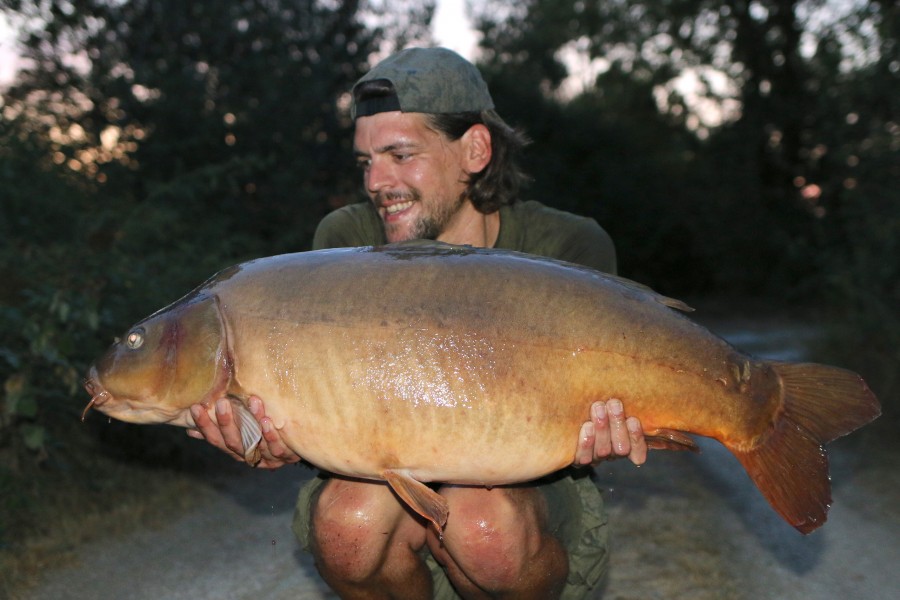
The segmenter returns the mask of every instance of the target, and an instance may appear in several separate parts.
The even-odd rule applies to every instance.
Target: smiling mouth
[[[404,211],[411,207],[414,203],[414,201],[407,201],[399,203],[381,207],[380,210],[382,217],[395,215]]]

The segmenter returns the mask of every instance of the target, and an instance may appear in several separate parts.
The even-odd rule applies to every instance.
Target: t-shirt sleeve
[[[375,245],[381,245],[386,242],[378,215],[369,203],[360,203],[342,207],[330,213],[323,218],[317,227],[313,238],[312,249],[317,250],[332,248],[353,247]]]
[[[610,236],[594,219],[551,208],[533,200],[516,203],[501,209],[501,228],[496,247],[519,251],[578,264],[612,274],[616,274],[616,249]]]
[[[566,236],[559,239],[558,258],[570,262],[593,268],[612,275],[617,273],[617,259],[615,247],[611,237],[595,220],[587,218],[579,218],[576,226],[571,229]]]

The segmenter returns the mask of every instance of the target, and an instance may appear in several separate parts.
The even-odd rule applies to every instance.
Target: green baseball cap
[[[353,119],[382,112],[396,111],[438,114],[447,113],[476,112],[495,108],[486,84],[477,68],[457,53],[445,48],[409,48],[392,55],[375,66],[354,85],[351,115]],[[393,86],[395,94],[356,101],[356,90],[363,82],[387,79]]]

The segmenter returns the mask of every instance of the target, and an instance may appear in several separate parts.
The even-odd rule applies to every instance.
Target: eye
[[[125,340],[125,344],[128,348],[133,350],[137,349],[141,347],[144,341],[144,333],[145,333],[143,328],[136,328],[127,334]]]

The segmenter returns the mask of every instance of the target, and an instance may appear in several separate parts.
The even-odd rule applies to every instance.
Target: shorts
[[[543,492],[547,500],[550,518],[549,529],[563,545],[568,554],[569,572],[566,585],[561,596],[562,600],[575,600],[589,597],[599,591],[598,586],[608,569],[608,533],[606,512],[601,494],[587,471],[570,469],[556,476],[535,482],[535,486]],[[300,490],[293,521],[292,528],[304,550],[309,552],[310,518],[312,504],[328,477],[323,473],[306,484]],[[434,598],[440,600],[454,600],[459,598],[442,568],[425,548],[422,552],[434,582]]]

